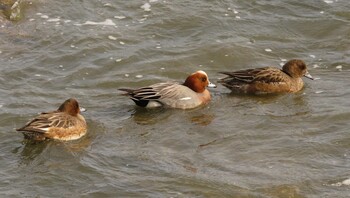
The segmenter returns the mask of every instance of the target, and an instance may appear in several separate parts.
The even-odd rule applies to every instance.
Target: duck
[[[66,141],[71,140],[76,140],[82,137],[86,134],[87,130],[87,125],[84,117],[80,113],[86,110],[79,107],[78,101],[74,98],[70,98],[65,101],[61,104],[57,110],[48,112],[44,112],[30,121],[22,127],[15,130],[23,133],[25,139],[40,141],[50,139]]]
[[[262,94],[285,93],[294,93],[299,91],[303,88],[304,84],[302,77],[306,77],[312,80],[315,80],[310,74],[304,61],[297,59],[292,59],[287,62],[283,65],[282,69],[274,67],[265,67],[249,69],[241,70],[230,72],[218,72],[227,76],[218,80],[218,84],[219,83],[228,88],[234,93],[253,94]]]
[[[132,89],[130,88],[123,88],[117,89],[126,93],[123,94],[130,97],[130,99],[134,101],[137,106],[148,108],[161,107],[181,109],[190,109],[195,108],[199,106],[207,104],[210,102],[211,98],[210,92],[206,89],[207,87],[215,89],[216,85],[210,82],[207,74],[204,71],[200,70],[193,73],[186,78],[185,82],[181,84],[176,82],[163,82],[139,88]]]

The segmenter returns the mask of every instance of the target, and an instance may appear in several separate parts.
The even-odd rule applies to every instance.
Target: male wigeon
[[[173,108],[186,109],[194,108],[199,106],[203,104],[207,104],[211,99],[210,93],[205,87],[211,87],[215,88],[217,86],[209,82],[208,75],[203,71],[198,71],[188,76],[183,84],[172,82],[159,83],[148,86],[135,89],[123,88],[118,90],[125,91],[128,96],[139,106],[144,107],[157,107],[161,106]]]
[[[218,72],[229,76],[227,76],[221,79],[218,82],[230,89],[235,93],[259,94],[274,93],[292,93],[300,91],[303,87],[304,84],[301,78],[304,76],[313,80],[313,77],[309,73],[307,69],[306,64],[301,60],[294,59],[287,62],[281,69],[273,67],[265,67],[252,69],[242,70],[231,72]]]
[[[21,131],[26,139],[38,140],[53,139],[66,141],[70,140],[74,140],[78,139],[86,134],[87,130],[87,125],[84,117],[79,113],[86,110],[80,108],[78,103],[76,99],[70,98],[63,103],[56,111],[46,112],[42,113],[29,122],[21,128],[15,130]]]

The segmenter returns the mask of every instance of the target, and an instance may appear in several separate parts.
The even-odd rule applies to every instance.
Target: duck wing
[[[20,131],[34,132],[41,133],[46,133],[49,129],[51,127],[64,128],[68,128],[74,126],[76,123],[76,119],[72,119],[72,116],[69,115],[62,112],[50,112],[48,113],[41,113],[41,114],[30,121],[24,126],[15,130]]]
[[[227,75],[227,77],[225,77],[219,80],[220,83],[248,83],[259,82],[270,83],[285,82],[286,80],[287,75],[281,70],[277,68],[271,67],[261,67],[263,68],[258,68],[252,69],[242,70],[231,72],[219,72],[219,73]]]
[[[121,88],[118,90],[124,91],[129,95],[132,100],[137,101],[144,101],[157,100],[161,98],[162,97],[169,97],[172,95],[174,95],[173,90],[173,86],[179,85],[180,84],[169,82],[165,82],[167,83],[159,83],[148,86],[135,89]]]

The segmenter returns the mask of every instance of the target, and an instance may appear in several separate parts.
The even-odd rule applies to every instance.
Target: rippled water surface
[[[160,0],[97,1],[40,0],[32,2],[25,1],[23,19],[17,22],[11,22],[1,19],[0,34],[0,130],[0,191],[1,197],[315,197],[348,197],[350,190],[350,123],[350,3],[346,0],[312,0],[308,1],[290,0],[203,1],[195,0],[166,1]],[[300,93],[269,96],[241,96],[232,94],[223,86],[211,90],[212,102],[206,106],[191,110],[156,109],[148,110],[135,107],[134,103],[116,90],[121,87],[137,87],[168,80],[183,81],[188,74],[200,69],[206,71],[213,82],[222,76],[217,72],[272,65],[279,66],[291,58],[303,59],[316,80],[304,79],[306,86]],[[70,142],[49,141],[40,143],[23,142],[23,136],[14,129],[23,125],[39,112],[54,110],[65,100],[75,96],[88,111],[83,113],[88,123],[88,135],[79,140]]]

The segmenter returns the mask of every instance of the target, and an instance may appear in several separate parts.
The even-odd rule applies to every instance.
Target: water
[[[283,1],[155,1],[66,1],[38,0],[24,4],[24,17],[18,23],[1,20],[0,37],[1,64],[0,81],[1,85],[0,94],[0,154],[1,174],[0,191],[2,197],[315,197],[349,197],[350,139],[349,131],[350,101],[349,81],[350,55],[350,4],[344,0],[323,1],[319,0],[304,2],[295,0]],[[221,86],[211,90],[212,102],[207,106],[191,110],[177,110],[161,109],[147,110],[135,107],[132,101],[119,94],[117,87],[136,87],[169,80],[183,81],[188,74],[200,69],[206,71],[213,82],[222,76],[217,72],[272,65],[278,66],[293,58],[303,59],[308,65],[310,73],[318,80],[312,81],[305,78],[306,88],[299,93],[274,96],[238,96]],[[50,141],[36,144],[24,142],[22,135],[14,130],[42,111],[55,110],[65,99],[75,96],[88,111],[84,113],[89,128],[87,136],[77,141],[69,142]]]

